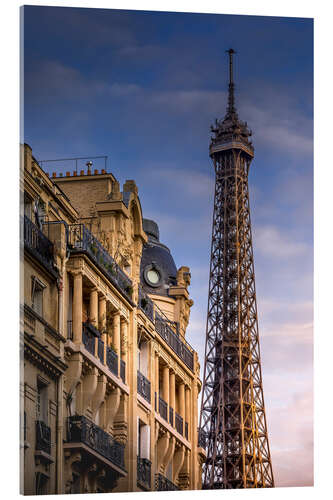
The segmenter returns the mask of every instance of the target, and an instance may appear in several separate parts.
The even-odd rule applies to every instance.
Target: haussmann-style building
[[[189,296],[190,270],[184,266],[177,269],[169,249],[159,241],[159,229],[154,221],[143,219],[137,186],[134,181],[126,181],[121,192],[118,182],[110,172],[87,169],[49,177],[34,158],[30,147],[25,144],[22,148],[21,197],[22,201],[21,224],[22,231],[21,330],[21,492],[28,495],[76,493],[178,490],[200,489],[202,464],[206,454],[198,444],[198,421],[197,400],[201,387],[198,356],[185,339],[192,301]]]

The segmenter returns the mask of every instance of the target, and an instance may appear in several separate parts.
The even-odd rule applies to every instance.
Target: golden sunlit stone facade
[[[197,401],[200,387],[198,355],[184,339],[192,302],[189,296],[190,273],[188,267],[181,267],[162,285],[161,277],[174,265],[169,250],[159,241],[155,222],[143,220],[137,186],[134,181],[126,181],[121,192],[119,184],[111,173],[87,170],[49,178],[34,158],[30,147],[25,144],[22,148],[22,258],[21,317],[22,376],[21,391],[21,450],[22,494],[38,494],[143,491],[201,488],[201,465],[205,455],[198,443]],[[149,261],[150,251],[160,255],[160,261]]]

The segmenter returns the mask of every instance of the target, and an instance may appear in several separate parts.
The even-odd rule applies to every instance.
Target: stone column
[[[97,328],[98,328],[98,295],[97,288],[93,288],[90,293],[90,298],[89,317],[90,323]]]
[[[170,396],[169,400],[170,404],[170,407],[173,408],[173,420],[174,421],[170,422],[173,427],[175,423],[175,372],[171,371],[173,372],[170,372]],[[169,414],[169,418],[170,420],[170,416]]]
[[[159,402],[159,357],[157,353],[156,352],[155,359],[155,384],[156,400],[156,404],[155,411],[159,412],[158,411],[159,406],[158,400]]]
[[[128,325],[126,320],[122,318],[120,326],[121,336],[121,360],[125,362],[125,380],[126,384],[128,382],[127,377],[128,364],[127,357],[127,349],[128,335],[127,333],[128,329]]]
[[[77,271],[74,275],[73,303],[73,317],[72,315],[73,323],[72,325],[73,329],[73,339],[74,343],[81,344],[82,342],[82,273]]]
[[[163,368],[163,398],[167,404],[168,406],[169,404],[169,368],[166,364]]]
[[[97,288],[93,288],[90,293],[89,319],[90,322],[97,330],[98,326],[98,293]],[[98,357],[98,340],[99,339],[95,338],[95,356]]]
[[[104,343],[104,355],[103,360],[104,366],[106,363],[106,345],[107,341],[106,324],[106,297],[102,296],[99,301],[98,309],[99,313],[98,324],[98,328],[101,333],[101,338]]]
[[[120,374],[119,368],[120,362],[121,353],[120,332],[120,313],[116,312],[113,317],[113,342],[118,358],[118,371],[117,369],[118,377]]]
[[[181,382],[179,386],[179,413],[180,415],[183,419],[184,421],[185,413],[185,386],[183,382]]]
[[[190,415],[190,388],[186,386],[185,389],[185,416],[184,421],[185,419],[184,426],[184,436],[185,434],[185,422],[189,423],[188,424],[188,440],[192,439],[191,438],[191,428],[190,424],[191,420]]]

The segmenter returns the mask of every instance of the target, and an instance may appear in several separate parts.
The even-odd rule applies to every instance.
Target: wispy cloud
[[[293,236],[288,237],[285,231],[273,226],[266,226],[262,227],[258,227],[254,229],[254,233],[258,252],[266,257],[270,257],[276,259],[287,259],[301,256],[307,253],[309,249],[306,243],[294,241]]]

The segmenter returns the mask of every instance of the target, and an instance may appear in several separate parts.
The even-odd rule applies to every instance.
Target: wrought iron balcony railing
[[[161,311],[155,311],[155,329],[159,334],[171,348],[184,362],[192,371],[194,365],[193,360],[193,350],[190,350],[187,343],[185,343],[183,339],[180,338],[179,334],[176,334],[172,329],[170,325],[170,321],[166,319],[161,315]]]
[[[98,358],[100,359],[101,363],[104,363],[104,343],[99,337],[97,341],[98,343],[98,350],[97,348],[98,354]]]
[[[166,402],[159,396],[159,413],[164,420],[168,421],[168,406]]]
[[[170,321],[167,317],[142,289],[142,287],[139,287],[139,299],[138,306],[155,325],[155,328],[157,332],[163,339],[188,367],[193,371],[194,364],[193,355],[193,348],[178,334],[178,325],[174,322]]]
[[[86,252],[93,261],[102,271],[119,291],[131,300],[133,291],[132,282],[107,251],[102,245],[97,238],[95,238],[85,226],[84,224],[75,224],[69,225],[68,238],[68,244],[72,252],[78,251],[82,252]]]
[[[36,424],[36,451],[42,451],[48,454],[49,456],[51,453],[51,429],[42,421],[37,419]]]
[[[68,418],[68,431],[67,442],[74,443],[83,443],[94,451],[102,456],[121,469],[125,470],[124,454],[125,446],[114,439],[111,435],[107,433],[101,428],[84,416],[72,416]]]
[[[111,372],[115,375],[118,376],[118,356],[117,354],[111,347],[107,346],[106,349],[106,363]]]
[[[206,444],[207,440],[206,432],[199,428],[198,431],[198,446],[204,449],[206,448]]]
[[[139,371],[137,371],[137,390],[140,395],[147,401],[150,403],[151,401],[151,384],[149,380]]]
[[[126,383],[126,365],[125,361],[121,360],[120,361],[120,377],[123,382]]]
[[[175,413],[175,427],[179,434],[183,435],[183,419],[176,411]]]
[[[23,216],[23,222],[24,244],[26,249],[46,267],[52,274],[57,274],[53,264],[54,260],[53,253],[54,245],[35,224],[26,216]]]
[[[137,457],[137,482],[145,488],[147,489],[151,489],[151,461],[147,459],[143,458]]]
[[[154,321],[154,304],[152,300],[150,298],[143,290],[141,286],[139,288],[138,306],[153,323]]]
[[[84,322],[82,325],[82,340],[85,347],[92,355],[95,355],[95,339],[96,337],[92,334],[90,330]]]
[[[156,474],[155,477],[155,490],[158,491],[176,491],[180,489],[171,481],[161,474]]]
[[[172,407],[169,407],[169,422],[172,427],[174,424],[174,411]]]

